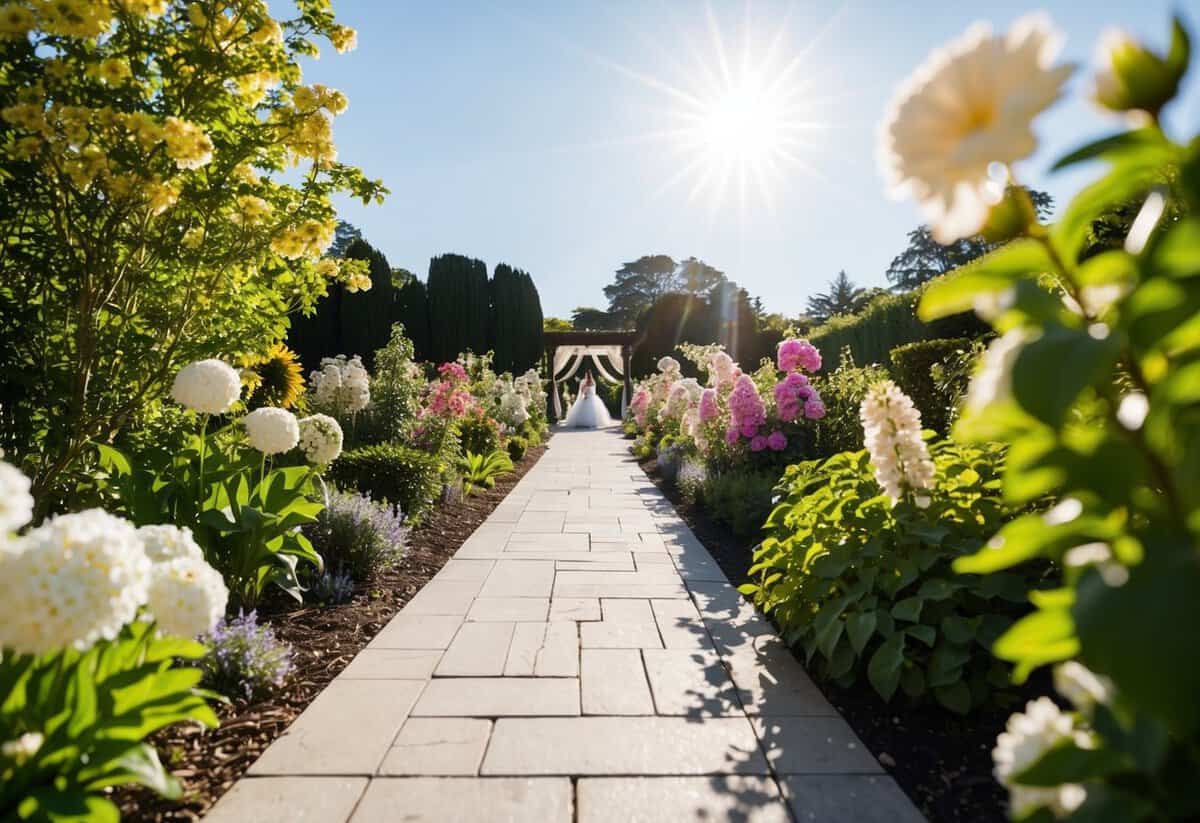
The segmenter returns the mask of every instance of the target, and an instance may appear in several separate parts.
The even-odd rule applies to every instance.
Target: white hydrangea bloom
[[[203,414],[216,415],[226,413],[241,396],[241,380],[238,372],[229,365],[218,359],[207,359],[192,363],[182,368],[176,375],[171,392],[172,398],[180,404]]]
[[[1011,715],[992,752],[996,780],[1009,789],[1012,816],[1019,817],[1040,807],[1046,807],[1057,817],[1065,817],[1081,805],[1087,794],[1081,785],[1071,784],[1049,787],[1024,786],[1013,782],[1013,778],[1032,765],[1047,751],[1066,738],[1075,738],[1081,742],[1083,733],[1076,730],[1073,718],[1063,713],[1055,703],[1045,696],[1028,703],[1024,712]]]
[[[1115,689],[1113,682],[1108,678],[1096,674],[1076,661],[1068,661],[1054,668],[1053,679],[1055,689],[1079,709],[1086,709],[1098,703],[1105,704],[1110,701]]]
[[[0,646],[18,653],[41,654],[68,647],[84,651],[99,640],[114,638],[125,624],[132,620],[146,599],[151,565],[136,528],[128,522],[96,508],[82,512],[57,516],[16,540],[6,553],[0,553]]]
[[[37,732],[28,732],[13,740],[7,741],[0,745],[0,756],[20,766],[27,762],[37,754],[44,742],[44,736]]]
[[[341,454],[343,443],[343,432],[338,422],[333,418],[323,414],[316,414],[299,420],[299,443],[308,461],[319,466],[328,465]]]
[[[225,613],[229,593],[221,575],[202,559],[191,557],[176,557],[156,564],[152,570],[148,591],[148,607],[160,630],[166,634],[192,638],[211,631]]]
[[[242,421],[251,446],[266,455],[284,453],[294,448],[299,440],[299,426],[296,418],[291,412],[284,409],[272,407],[262,407],[248,414]]]
[[[31,521],[32,517],[34,502],[30,493],[31,481],[23,472],[6,462],[0,461],[0,542],[7,535],[18,530]]]
[[[138,530],[138,535],[142,541],[144,551],[151,562],[157,563],[179,558],[203,559],[203,553],[189,528],[181,528],[168,524],[142,526]]]
[[[896,92],[880,129],[878,158],[892,194],[916,198],[938,241],[945,244],[980,232],[992,207],[1003,195],[1003,184],[991,179],[989,167],[995,163],[1008,165],[1031,155],[1038,145],[1031,126],[1035,117],[1057,100],[1073,66],[1053,66],[1063,39],[1045,14],[1031,14],[1017,21],[1007,34],[996,35],[986,23],[977,24],[932,54]]]
[[[908,491],[913,492],[916,504],[923,507],[929,505],[929,494],[934,486],[935,467],[922,436],[920,413],[909,398],[891,381],[882,381],[869,389],[860,406],[860,417],[864,431],[864,441],[875,470],[875,477],[881,488],[896,501]]]

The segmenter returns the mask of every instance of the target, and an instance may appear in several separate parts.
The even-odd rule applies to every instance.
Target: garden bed
[[[461,502],[436,508],[410,533],[406,555],[395,568],[378,573],[373,579],[357,587],[352,601],[338,606],[299,605],[283,595],[268,600],[258,612],[280,639],[294,646],[294,669],[285,687],[262,701],[235,700],[215,707],[222,726],[211,731],[194,726],[174,726],[151,739],[169,769],[184,785],[184,800],[169,802],[146,790],[125,789],[118,793],[118,803],[125,819],[144,821],[198,820],[386,624],[435,575],[545,452],[545,445],[531,449],[513,472],[497,479],[494,489],[478,491]]]
[[[830,683],[817,681],[817,685],[879,761],[932,823],[1002,823],[1006,821],[1007,793],[992,777],[991,751],[1011,709],[991,708],[960,717],[936,707],[906,707],[899,699],[885,704],[865,681],[847,690]],[[729,529],[713,520],[704,509],[683,499],[677,487],[663,478],[653,457],[638,461],[645,472],[670,501],[735,586],[748,581],[747,572],[752,563],[753,542],[734,535]],[[1049,692],[1047,685],[1039,683],[1027,688],[1030,697]]]

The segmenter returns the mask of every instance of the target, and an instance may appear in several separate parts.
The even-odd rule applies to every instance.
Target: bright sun
[[[779,147],[781,141],[778,102],[771,99],[760,83],[744,82],[713,100],[708,111],[702,117],[698,139],[711,156],[711,163],[722,164],[744,161],[756,162],[769,158]]]

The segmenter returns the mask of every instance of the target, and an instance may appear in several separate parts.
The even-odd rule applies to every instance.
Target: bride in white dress
[[[604,403],[597,395],[595,389],[595,382],[590,372],[585,375],[581,384],[578,396],[572,405],[563,423],[564,426],[574,428],[600,428],[613,425],[613,421],[610,416]]]

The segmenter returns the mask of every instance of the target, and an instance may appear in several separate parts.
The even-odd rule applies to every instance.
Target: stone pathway
[[[207,817],[210,823],[252,821],[533,821],[537,823],[621,821],[719,821],[827,823],[919,823],[924,820],[817,689],[769,625],[738,593],[667,501],[629,457],[627,442],[612,430],[557,432],[546,454],[434,578],[261,757]]]

